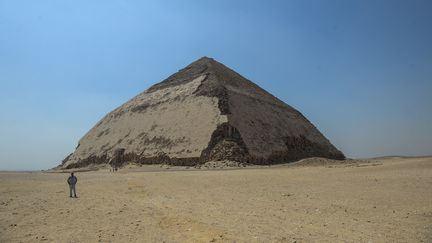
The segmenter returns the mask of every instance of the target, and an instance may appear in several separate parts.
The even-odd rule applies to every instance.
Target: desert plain
[[[216,169],[158,166],[154,165],[126,168],[114,173],[106,169],[75,173],[78,178],[77,190],[78,198],[69,198],[69,190],[66,180],[69,173],[45,172],[0,172],[0,242],[432,242],[432,157],[418,157],[412,158],[388,157],[359,161],[347,161],[343,163],[326,163],[319,159],[285,165],[266,166],[229,169]]]

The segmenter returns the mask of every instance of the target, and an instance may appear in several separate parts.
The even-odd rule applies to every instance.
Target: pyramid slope
[[[108,114],[91,129],[80,141],[74,153],[67,157],[62,164],[62,168],[74,168],[93,164],[106,163],[115,156],[117,150],[122,149],[121,161],[134,161],[140,163],[169,163],[179,165],[192,165],[210,160],[229,159],[255,163],[276,163],[314,156],[340,159],[344,158],[343,154],[339,151],[299,112],[232,70],[210,58],[203,57],[159,83],[154,85]]]

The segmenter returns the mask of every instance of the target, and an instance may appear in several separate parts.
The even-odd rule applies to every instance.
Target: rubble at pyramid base
[[[268,156],[250,155],[245,147],[234,140],[230,138],[226,138],[222,139],[209,148],[203,151],[201,157],[192,157],[182,158],[170,157],[161,151],[157,156],[147,157],[134,153],[126,153],[118,155],[114,157],[108,157],[107,155],[99,156],[91,156],[76,163],[70,164],[64,168],[66,169],[81,168],[94,165],[109,164],[114,159],[116,159],[115,167],[121,167],[127,164],[149,165],[154,164],[165,164],[175,166],[195,166],[204,164],[210,161],[235,161],[243,164],[260,165],[267,165],[294,162],[303,159],[313,157],[319,157],[338,160],[343,160],[346,158],[340,153],[332,153],[326,150],[326,148],[316,143],[310,141],[303,137],[286,137],[287,150],[274,152]],[[216,135],[220,131],[215,131]]]

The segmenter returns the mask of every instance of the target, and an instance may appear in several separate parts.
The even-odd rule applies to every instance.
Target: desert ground
[[[106,169],[75,173],[78,178],[77,190],[78,198],[69,198],[69,190],[66,181],[68,173],[38,172],[0,172],[0,242],[220,242],[432,242],[432,157],[410,158],[389,157],[362,161],[334,164],[330,163],[312,162],[273,166],[232,169],[207,169],[149,166],[126,169],[113,173]]]

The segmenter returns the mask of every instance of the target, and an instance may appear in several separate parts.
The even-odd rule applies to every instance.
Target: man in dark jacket
[[[72,190],[74,194],[75,199],[77,197],[76,195],[76,191],[75,186],[77,182],[77,177],[75,177],[73,172],[72,172],[70,177],[67,179],[68,185],[69,183],[70,193],[70,197],[72,197]]]

